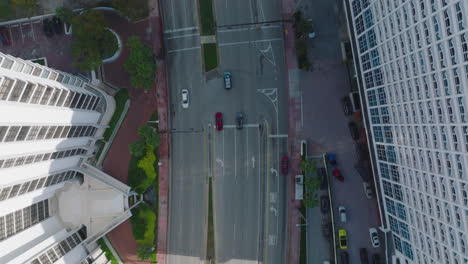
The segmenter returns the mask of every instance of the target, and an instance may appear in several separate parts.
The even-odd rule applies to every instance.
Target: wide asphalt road
[[[162,0],[165,44],[168,65],[172,121],[169,245],[169,263],[204,263],[206,251],[208,177],[214,177],[215,263],[285,263],[285,250],[286,190],[284,177],[278,174],[279,158],[286,153],[287,138],[273,138],[269,135],[287,134],[287,115],[282,28],[279,23],[261,23],[259,22],[280,20],[280,2],[263,0],[214,1],[218,28],[217,35],[219,68],[209,73],[202,72],[202,65],[196,1],[188,0]],[[214,116],[216,112],[223,112],[225,127],[223,131],[214,131]],[[239,131],[235,127],[235,114],[240,111],[246,115],[245,127]],[[181,89],[189,89],[190,105],[188,109],[181,108]],[[223,71],[231,71],[233,86],[232,90],[224,90]]]

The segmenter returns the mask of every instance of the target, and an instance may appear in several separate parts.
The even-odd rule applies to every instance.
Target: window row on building
[[[0,126],[0,142],[14,142],[21,141],[40,140],[51,139],[64,138],[87,137],[93,137],[98,128],[91,126]]]
[[[77,177],[81,177],[84,175],[76,171],[70,170],[66,171],[28,181],[10,186],[0,188],[0,201],[13,198],[30,192],[66,181],[71,181]]]
[[[22,73],[27,74],[46,79],[59,82],[65,84],[81,87],[84,82],[80,78],[58,71],[51,69],[30,61],[26,61],[19,58],[15,58],[5,54],[0,53],[0,67]]]
[[[80,244],[86,239],[86,228],[82,227],[80,230],[67,237],[67,238],[54,245],[47,250],[29,263],[33,264],[52,264],[54,263]]]
[[[447,130],[449,125],[466,124],[468,120],[466,110],[466,99],[464,96],[454,97],[410,103],[394,104],[390,106],[374,107],[370,108],[372,124],[393,124],[398,125],[402,124],[415,125],[432,125],[430,126],[444,125],[444,123]]]
[[[43,161],[59,159],[74,156],[84,155],[88,151],[80,148],[74,148],[76,149],[71,149],[52,152],[36,154],[27,156],[23,156],[11,158],[0,160],[0,168],[7,168],[20,166]]]
[[[77,109],[90,110],[95,110],[100,100],[98,96],[86,93],[57,88],[10,78],[6,77],[1,78],[0,91],[0,100],[12,102],[16,102],[61,107],[67,107]]]
[[[467,256],[467,240],[466,235],[463,230],[457,229],[445,224],[445,222],[433,217],[427,216],[426,214],[410,210],[410,218],[413,225],[412,232],[413,241],[414,245],[429,256],[441,262],[442,254],[439,254],[447,249],[451,252],[457,254],[455,255]]]
[[[28,228],[36,224],[41,222],[49,217],[49,207],[48,200],[44,200],[37,203],[32,204],[32,205],[3,216],[0,216],[0,241],[12,236],[19,232]]]

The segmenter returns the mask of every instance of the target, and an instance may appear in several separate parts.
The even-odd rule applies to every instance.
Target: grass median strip
[[[213,10],[213,5],[212,0],[199,0],[200,15],[201,23],[202,30],[201,31],[202,35],[205,36],[214,35],[215,33],[215,27],[216,27],[214,15]]]
[[[206,43],[208,44],[203,44],[203,51],[205,66],[205,72],[207,72],[216,68],[218,64],[217,54],[217,50],[216,43]]]
[[[209,187],[208,208],[208,228],[207,241],[207,255],[208,260],[210,260],[214,261],[215,259],[215,243],[214,238],[213,207],[212,187],[212,183],[210,178],[209,183]]]

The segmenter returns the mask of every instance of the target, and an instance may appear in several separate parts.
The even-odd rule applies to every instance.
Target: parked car
[[[301,157],[304,158],[307,156],[307,141],[305,140],[301,140]]]
[[[219,131],[223,130],[223,117],[221,112],[217,112],[215,115],[215,121],[216,129]]]
[[[320,189],[327,189],[328,185],[328,179],[326,173],[326,169],[324,168],[317,168],[317,176],[319,177],[320,181]]]
[[[182,89],[182,106],[185,110],[186,109],[189,107],[189,94],[187,89]]]
[[[52,22],[54,33],[58,35],[62,35],[63,33],[64,28],[63,23],[60,18],[59,18],[55,16],[52,18]]]
[[[9,31],[6,27],[0,27],[0,40],[2,44],[2,45],[6,46],[10,46],[11,44],[10,32]]]
[[[346,223],[347,222],[347,218],[346,209],[344,206],[339,206],[338,210],[339,214],[340,220],[342,223]]]
[[[337,168],[336,168],[332,170],[332,174],[341,182],[344,182],[344,177],[341,173],[341,171]]]
[[[339,229],[338,232],[339,247],[342,249],[347,249],[348,245],[347,242],[347,233],[345,229]]]
[[[340,253],[340,257],[341,261],[340,264],[349,264],[349,254],[346,252],[342,252]]]
[[[373,254],[372,259],[372,264],[378,264],[382,263],[380,261],[380,256],[377,254]]]
[[[43,30],[45,35],[49,38],[54,36],[54,32],[52,22],[48,19],[44,19],[43,22]]]
[[[373,247],[376,248],[380,247],[380,243],[377,230],[376,228],[370,228],[369,230],[371,241]]]
[[[281,174],[283,175],[287,175],[289,170],[289,160],[287,156],[283,156],[281,159]]]
[[[229,72],[224,72],[224,81],[225,89],[231,89],[232,85],[231,78],[231,73]]]
[[[363,184],[364,192],[366,196],[368,199],[372,199],[373,195],[373,192],[371,187],[369,183],[365,182],[363,182]]]
[[[326,196],[324,195],[320,197],[320,209],[323,214],[327,214],[329,210],[330,203],[329,202],[329,198]]]
[[[330,238],[331,232],[331,224],[329,220],[325,218],[322,218],[321,226],[322,230],[322,235],[326,238]]]
[[[347,95],[346,97],[343,97],[342,102],[343,111],[346,116],[348,116],[352,114],[353,113],[351,100],[350,99]]]
[[[336,168],[337,167],[337,163],[336,154],[330,153],[331,154],[327,154],[327,158],[330,164],[333,168]]]
[[[352,138],[354,139],[352,140],[358,140],[360,137],[360,133],[358,128],[355,122],[349,122],[348,125],[349,130]]]
[[[244,124],[244,113],[242,112],[237,112],[236,115],[236,128],[238,129],[242,129]]]
[[[360,256],[361,264],[367,264],[369,263],[368,259],[368,255],[367,250],[366,248],[360,248]]]

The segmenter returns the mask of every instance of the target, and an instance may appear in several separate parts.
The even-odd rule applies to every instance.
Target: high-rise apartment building
[[[392,232],[393,263],[468,264],[468,43],[468,0],[345,0],[348,10],[349,31],[353,41],[353,48],[360,87],[361,96],[366,106],[368,132],[375,161],[376,180],[381,192],[381,207],[384,212],[383,220]]]
[[[116,226],[131,216],[128,198],[131,194],[130,187],[118,181],[87,163],[87,159],[93,156],[96,140],[100,139],[115,108],[113,98],[89,84],[81,78],[24,60],[0,53],[0,263],[28,263],[39,264],[62,263],[87,263],[93,259],[90,255],[95,241]]]

